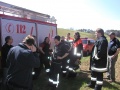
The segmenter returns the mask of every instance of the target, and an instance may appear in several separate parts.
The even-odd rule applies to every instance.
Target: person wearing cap
[[[103,85],[103,72],[104,74],[107,70],[107,55],[108,49],[107,51],[108,46],[108,42],[105,36],[104,35],[104,30],[100,28],[97,28],[95,34],[97,39],[92,50],[92,51],[90,59],[91,65],[90,64],[91,72],[91,79],[89,85],[88,83],[88,87],[93,88],[95,89],[93,90],[101,90]]]
[[[19,44],[19,45],[12,48],[10,50],[7,57],[6,62],[6,66],[8,69],[8,71],[6,79],[6,84],[7,90],[32,90],[32,69],[34,68],[38,68],[40,65],[40,61],[38,56],[36,52],[36,47],[34,46],[34,42],[35,42],[33,37],[31,35],[27,35],[29,36],[26,36],[22,43]]]
[[[69,51],[70,55],[69,54],[70,60],[68,63],[70,64],[66,67],[68,70],[68,77],[76,77],[77,74],[76,71],[79,67],[80,61],[82,57],[83,46],[82,41],[80,38],[80,33],[78,32],[77,31],[74,35],[75,41],[73,43],[71,50]]]
[[[52,90],[56,89],[58,87],[59,83],[59,75],[61,68],[61,64],[63,60],[65,60],[69,53],[68,52],[67,47],[66,49],[67,46],[63,43],[60,42],[60,37],[58,34],[57,37],[56,35],[54,39],[55,45],[53,51],[52,59],[50,73],[49,81],[49,85],[52,86]]]
[[[109,37],[110,35],[110,41],[108,45],[108,70],[107,75],[108,79],[110,82],[114,82],[115,80],[115,66],[118,56],[120,49],[120,43],[118,39],[116,37],[114,32],[110,32]]]

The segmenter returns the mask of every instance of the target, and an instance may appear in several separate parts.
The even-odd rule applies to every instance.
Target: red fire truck
[[[33,35],[37,37],[37,45],[38,45],[42,42],[43,42],[44,39],[47,35],[50,38],[51,42],[51,48],[52,48],[54,44],[53,41],[52,37],[54,37],[57,33],[57,27],[56,20],[53,16],[51,19],[50,15],[40,13],[23,8],[16,6],[5,3],[0,1],[0,58],[1,56],[1,48],[2,46],[5,42],[5,37],[8,36],[12,36],[13,40],[13,44],[14,46],[18,45],[18,43],[22,42],[23,38],[28,35]]]

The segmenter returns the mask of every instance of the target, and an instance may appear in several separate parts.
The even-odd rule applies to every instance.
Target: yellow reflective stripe
[[[97,60],[101,59],[100,58],[99,59],[97,55],[95,55],[95,59]]]
[[[61,72],[66,73],[68,71],[63,71]]]
[[[50,69],[46,69],[46,72],[50,72]]]
[[[99,85],[103,85],[103,81],[97,81],[96,84]]]
[[[77,53],[77,48],[75,46],[74,51],[74,55],[78,54]]]
[[[91,77],[91,81],[96,81],[97,79],[98,78]]]
[[[97,47],[95,45],[93,53],[93,57],[97,60],[101,59],[99,57],[98,59],[97,52]]]
[[[53,82],[53,80],[49,78],[49,82]]]
[[[75,54],[78,56],[81,56],[81,54],[79,53]]]
[[[32,75],[35,75],[35,72],[32,72]]]
[[[109,69],[107,67],[105,68],[99,68],[91,67],[92,72],[93,71],[100,72],[105,72]]]

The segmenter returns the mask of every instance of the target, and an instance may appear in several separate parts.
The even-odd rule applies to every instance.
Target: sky
[[[4,2],[18,6],[35,11],[46,14],[50,14],[48,15],[53,16],[57,19],[57,22],[58,28],[66,28],[83,29],[91,29],[95,30],[97,28],[103,28],[104,30],[111,29],[115,29],[120,30],[120,0],[0,0],[0,1]]]

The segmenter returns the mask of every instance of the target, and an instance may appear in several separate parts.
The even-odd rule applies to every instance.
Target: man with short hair
[[[35,42],[33,37],[29,35],[22,41],[24,42],[19,44],[19,45],[12,48],[11,49],[8,54],[7,59],[7,64],[8,72],[7,76],[6,80],[7,78],[6,82],[8,90],[32,90],[32,69],[34,68],[38,68],[40,65],[40,61],[38,56],[36,52],[36,47],[34,45]]]
[[[109,37],[110,35],[110,41],[108,45],[108,60],[109,58],[108,62],[109,60],[108,66],[109,64],[108,69],[108,78],[110,82],[114,82],[115,80],[115,65],[118,58],[118,56],[120,49],[120,43],[118,39],[116,37],[114,32],[110,32]]]
[[[6,60],[9,50],[13,47],[12,42],[13,44],[13,40],[11,36],[6,36],[5,39],[5,43],[2,47],[1,52],[2,57],[1,61],[2,69],[2,81],[3,87],[1,88],[6,88],[4,87],[5,85],[7,72],[6,64]]]
[[[70,55],[68,55],[65,60],[63,60],[61,68],[62,70],[61,69],[62,73],[62,76],[65,77],[67,76],[67,71],[68,71],[66,67],[68,66],[69,56]],[[66,46],[66,50],[68,50],[69,52],[70,48],[70,43],[66,41],[65,42],[65,37],[63,35],[61,38],[61,43],[65,44]]]
[[[95,89],[93,90],[101,90],[103,85],[103,73],[107,71],[107,54],[108,42],[105,36],[104,37],[104,33],[103,29],[99,28],[98,28],[95,33],[97,39],[92,50],[91,56],[90,58],[91,64],[90,62],[91,66],[90,64],[91,68],[90,66],[91,70],[91,80],[89,85],[88,83],[88,87],[93,88]]]
[[[6,38],[5,36],[5,43],[2,47],[1,53],[2,55],[2,61],[1,59],[2,64],[2,68],[6,67],[6,61],[7,55],[9,51],[13,46],[12,47],[13,40],[11,36],[7,36]]]
[[[65,39],[66,42],[68,42],[70,47],[72,46],[74,39],[70,37],[70,33],[68,33],[66,38]]]
[[[76,77],[77,73],[76,70],[80,68],[80,66],[79,68],[81,57],[82,59],[83,45],[80,37],[80,33],[79,32],[75,32],[74,37],[75,40],[74,41],[70,51],[69,58],[70,56],[69,65],[67,66],[68,72],[68,77]]]
[[[52,60],[51,64],[50,75],[49,81],[50,85],[54,88],[51,90],[54,90],[58,87],[59,83],[59,74],[61,69],[61,65],[62,61],[66,60],[66,58],[68,55],[69,54],[65,44],[60,42],[60,36],[58,35],[56,36],[55,36],[54,40],[55,44],[53,52]]]

